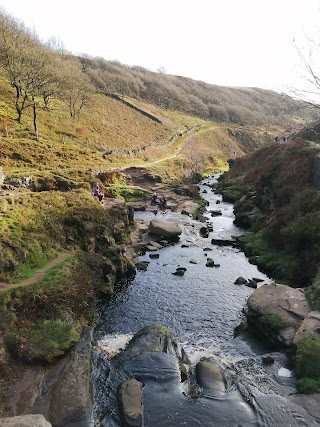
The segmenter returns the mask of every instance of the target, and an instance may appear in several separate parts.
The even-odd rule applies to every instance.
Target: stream
[[[234,225],[233,205],[223,201],[221,195],[215,193],[213,186],[217,182],[218,174],[203,181],[199,186],[201,196],[209,202],[205,216],[207,222],[213,229],[208,238],[201,237],[199,231],[204,224],[188,216],[169,211],[158,213],[157,218],[170,221],[178,221],[183,231],[177,244],[159,249],[159,259],[150,259],[149,252],[139,258],[150,262],[147,271],[140,271],[129,286],[120,290],[107,305],[101,304],[98,323],[95,332],[97,347],[93,355],[93,382],[95,426],[116,427],[121,426],[117,403],[117,386],[125,379],[138,373],[143,380],[144,420],[145,427],[168,427],[185,426],[190,427],[301,426],[315,426],[319,425],[303,409],[290,401],[290,396],[295,393],[295,383],[289,362],[284,354],[272,350],[268,343],[246,334],[234,338],[234,330],[244,318],[243,312],[247,299],[254,289],[233,284],[240,275],[246,279],[259,278],[258,287],[273,281],[252,265],[238,248],[213,245],[211,239],[229,239],[233,236],[241,235],[245,232]],[[204,357],[217,363],[223,370],[227,385],[227,390],[224,396],[204,393],[195,399],[187,396],[184,389],[192,383],[192,378],[185,384],[181,384],[170,361],[164,366],[147,359],[131,367],[130,373],[122,371],[113,358],[141,328],[159,323],[169,328],[174,339],[181,344],[193,365]],[[135,217],[148,221],[155,218],[154,212],[136,212]],[[272,365],[264,364],[261,356],[265,354],[271,354],[275,361]],[[179,267],[186,267],[185,275],[181,277],[172,274]],[[212,268],[205,266],[208,256],[220,267]],[[210,211],[221,211],[220,216],[212,216]]]

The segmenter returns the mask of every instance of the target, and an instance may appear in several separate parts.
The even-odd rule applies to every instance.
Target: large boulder
[[[137,380],[133,378],[127,380],[120,384],[118,394],[119,392],[119,404],[121,412],[122,420],[122,425],[125,427],[143,427],[143,397],[142,386],[141,382],[137,381]]]
[[[173,238],[179,236],[182,232],[182,231],[178,224],[172,222],[168,222],[154,219],[150,221],[149,226],[149,233],[152,234],[166,238]]]
[[[224,377],[219,367],[210,361],[208,360],[201,360],[196,366],[196,373],[197,383],[204,389],[209,389],[216,394],[224,394],[226,391],[226,385]]]
[[[139,331],[132,339],[127,346],[126,350],[136,354],[139,354],[143,352],[167,352],[168,348],[171,344],[171,334],[169,330],[165,327],[159,324],[155,324],[144,328]]]
[[[37,414],[35,415],[28,415],[18,416],[7,418],[0,418],[0,427],[52,427],[51,423],[46,420],[43,415],[39,415]]]
[[[311,311],[311,307],[303,292],[285,285],[269,284],[256,289],[248,299],[248,310],[247,315],[248,325],[252,327],[257,328],[265,334],[270,340],[276,344],[281,344],[287,347],[293,345],[295,334],[300,327],[303,321]]]

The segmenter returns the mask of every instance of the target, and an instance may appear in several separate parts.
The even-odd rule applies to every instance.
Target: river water
[[[122,380],[138,372],[143,377],[144,391],[145,427],[173,427],[182,425],[187,427],[268,426],[314,426],[319,425],[299,407],[290,402],[290,395],[295,393],[295,384],[289,362],[283,354],[275,352],[265,343],[247,335],[234,338],[234,328],[241,323],[246,302],[253,289],[233,284],[240,275],[246,279],[261,278],[260,286],[273,281],[246,260],[245,254],[236,248],[211,245],[211,238],[229,239],[234,236],[243,234],[243,230],[234,226],[233,205],[223,201],[221,195],[215,193],[211,187],[217,182],[218,176],[213,176],[199,184],[200,193],[209,203],[205,214],[206,222],[214,227],[208,238],[201,237],[199,231],[204,224],[187,216],[172,212],[159,213],[157,218],[178,222],[183,231],[178,244],[160,249],[158,259],[150,259],[148,251],[141,259],[151,261],[147,271],[138,272],[134,281],[127,287],[121,290],[105,306],[101,305],[96,331],[97,349],[94,353],[94,363],[93,376],[96,426],[118,427],[120,423],[117,405],[117,387]],[[195,400],[185,396],[184,385],[179,383],[170,362],[164,367],[147,361],[141,362],[143,366],[134,366],[129,373],[121,370],[112,359],[139,330],[156,322],[169,328],[174,339],[182,345],[193,365],[205,356],[223,368],[228,387],[225,396],[202,395]],[[263,365],[261,356],[266,353],[272,354],[275,360],[274,365]],[[135,217],[151,221],[155,216],[153,212],[138,212]],[[186,271],[183,277],[172,275],[177,267],[185,267]],[[213,268],[205,267],[208,256],[221,267]],[[172,372],[172,376],[162,382],[164,372]],[[223,215],[211,216],[211,210],[219,210]]]

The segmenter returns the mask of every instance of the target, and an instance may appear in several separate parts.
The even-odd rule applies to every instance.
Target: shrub
[[[312,336],[310,336],[301,340],[298,345],[295,358],[296,366],[296,371],[298,378],[307,378],[315,380],[320,380],[320,339]]]
[[[320,381],[315,380],[310,378],[302,378],[304,379],[299,379],[296,384],[298,392],[304,394],[309,394],[320,393]]]

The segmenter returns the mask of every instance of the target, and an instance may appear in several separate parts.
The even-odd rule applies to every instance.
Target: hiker
[[[287,137],[286,136],[282,136],[284,137],[282,138],[284,143],[287,141]]]
[[[92,194],[93,196],[98,198],[100,202],[103,200],[103,194],[101,193],[99,183],[96,183],[94,186],[93,191],[92,189]]]
[[[167,201],[165,197],[163,195],[160,199],[159,203],[159,207],[163,209],[165,209],[167,204]]]
[[[133,206],[128,206],[127,212],[129,225],[133,225],[134,223],[134,211]]]
[[[151,205],[155,205],[159,203],[158,198],[158,194],[156,192],[152,195],[151,200]]]
[[[278,143],[278,141],[279,137],[277,135],[274,139],[274,142]]]

